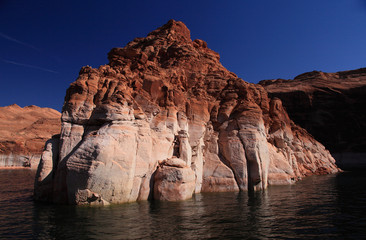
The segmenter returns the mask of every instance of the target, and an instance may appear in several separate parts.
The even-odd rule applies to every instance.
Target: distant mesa
[[[43,108],[33,105],[22,108],[16,104],[4,107],[0,107],[0,167],[30,167],[36,169],[38,165],[41,154],[44,149],[44,143],[54,135],[59,134],[61,126],[61,113],[51,108]]]
[[[292,120],[297,124],[304,128],[329,149],[340,167],[346,170],[355,169],[366,169],[366,113],[365,109],[366,103],[366,68],[361,68],[356,70],[328,73],[317,71],[310,72],[299,75],[292,80],[266,80],[259,83],[267,90],[271,98],[277,97],[282,100],[284,106]]]
[[[57,203],[103,205],[113,203],[121,203],[152,199],[171,201],[187,199],[200,192],[255,191],[266,189],[268,185],[291,184],[309,175],[335,173],[339,171],[329,151],[302,128],[291,121],[278,98],[269,99],[263,86],[245,82],[221,65],[219,54],[208,48],[208,44],[202,40],[191,40],[189,30],[182,22],[172,20],[143,38],[136,38],[123,48],[113,48],[108,54],[109,63],[98,68],[84,67],[80,70],[79,77],[72,83],[67,91],[62,112],[62,125],[59,139],[55,138],[48,141],[39,165],[35,186],[35,199]]]

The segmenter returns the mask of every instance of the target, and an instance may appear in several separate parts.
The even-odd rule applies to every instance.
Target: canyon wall
[[[279,99],[270,99],[262,86],[245,82],[221,65],[219,54],[209,49],[203,40],[190,40],[190,32],[182,22],[170,20],[167,24],[150,33],[147,37],[134,39],[123,48],[113,48],[108,55],[109,63],[96,68],[87,66],[82,68],[77,79],[67,90],[62,115],[62,125],[60,137],[49,140],[43,153],[35,182],[35,198],[44,201],[73,204],[99,204],[120,203],[151,199],[174,201],[190,198],[194,193],[244,190],[253,191],[265,189],[268,185],[291,184],[308,175],[334,173],[338,171],[334,160],[327,150],[309,134],[290,120]]]
[[[44,149],[44,143],[54,135],[59,134],[61,122],[60,121],[61,115],[58,111],[48,108],[41,108],[33,105],[22,108],[15,104],[4,107],[0,107],[0,167],[30,167],[34,169],[37,169],[41,154]]]
[[[327,73],[316,71],[305,73],[296,77],[292,80],[285,80],[281,79],[260,81],[260,83],[268,92],[271,98],[277,98],[281,99],[285,108],[294,122],[304,128],[325,146],[337,160],[337,165],[346,170],[353,169],[366,169],[366,113],[365,109],[366,103],[366,68],[361,68],[356,70]]]

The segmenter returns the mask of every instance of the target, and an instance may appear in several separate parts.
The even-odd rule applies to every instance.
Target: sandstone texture
[[[0,107],[0,167],[15,167],[24,166],[31,167],[36,169],[46,141],[56,134],[60,133],[61,120],[60,122],[61,115],[58,111],[48,108],[41,108],[33,105],[22,108],[15,104],[13,105],[4,107]]]
[[[195,179],[196,181],[195,173],[186,162],[180,159],[174,157],[164,161],[160,164],[155,173],[154,178],[154,199],[159,200],[175,201],[188,199],[192,197],[195,189]]]
[[[316,71],[305,73],[298,76],[291,80],[285,80],[281,79],[260,81],[260,83],[268,92],[271,98],[277,98],[281,99],[285,108],[294,122],[304,128],[329,149],[332,154],[336,159],[339,166],[346,169],[355,168],[366,168],[366,113],[365,109],[366,103],[366,68],[362,68],[356,70],[327,73]]]
[[[78,79],[68,88],[62,113],[62,126],[59,140],[49,141],[38,171],[35,187],[35,198],[59,203],[78,204],[97,204],[120,203],[143,200],[151,198],[170,201],[184,200],[199,192],[237,191],[242,190],[261,190],[272,184],[290,184],[308,175],[333,173],[338,171],[334,160],[327,150],[304,130],[290,120],[279,99],[269,99],[263,87],[245,82],[220,64],[219,54],[208,48],[207,43],[201,40],[191,40],[190,32],[182,22],[172,20],[143,38],[136,38],[125,47],[112,49],[108,55],[109,63],[98,68],[82,67]]]

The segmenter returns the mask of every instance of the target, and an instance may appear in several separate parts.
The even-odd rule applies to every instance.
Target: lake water
[[[105,207],[85,207],[68,206],[34,203],[32,199],[33,183],[35,172],[30,170],[0,170],[0,239],[153,239],[306,239],[366,239],[366,174],[358,173],[343,173],[335,175],[308,177],[294,185],[270,187],[267,191],[249,194],[245,192],[241,193],[220,193],[198,194],[191,200],[179,202],[143,202],[109,206]]]

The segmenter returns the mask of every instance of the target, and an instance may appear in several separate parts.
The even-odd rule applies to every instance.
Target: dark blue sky
[[[135,37],[143,37],[153,30],[164,24],[170,19],[183,21],[191,31],[191,37],[206,40],[208,47],[221,54],[221,64],[248,82],[257,82],[264,79],[283,78],[287,79],[308,71],[317,70],[332,72],[366,67],[366,0],[284,0],[178,1],[130,1],[72,1],[0,0],[0,107],[16,103],[21,106],[33,105],[61,110],[67,86],[77,78],[80,68],[85,65],[96,67],[108,63],[107,54],[111,48],[124,46]]]

